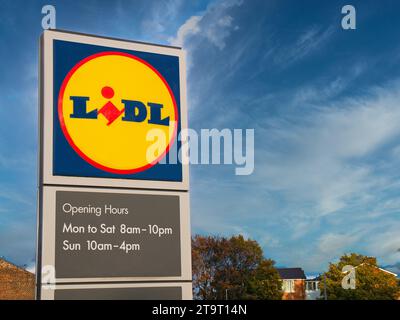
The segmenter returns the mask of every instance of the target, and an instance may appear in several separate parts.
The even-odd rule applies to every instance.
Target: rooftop
[[[277,268],[277,270],[282,280],[283,279],[306,279],[306,276],[302,268]]]

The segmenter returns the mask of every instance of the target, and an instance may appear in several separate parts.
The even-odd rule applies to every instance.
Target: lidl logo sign
[[[83,159],[99,169],[118,174],[123,173],[127,174],[142,171],[156,164],[167,151],[176,134],[177,129],[178,115],[175,98],[168,84],[161,74],[147,62],[130,54],[118,52],[103,52],[88,57],[76,64],[64,80],[59,96],[58,113],[62,129],[70,145]],[[154,129],[162,130],[169,139],[163,147],[164,153],[151,155],[148,151],[150,146],[153,142],[147,138],[149,131]]]
[[[124,50],[114,50],[103,47],[57,40],[54,44],[54,82],[56,89],[54,93],[55,107],[54,144],[55,154],[53,164],[54,175],[131,178],[137,179],[181,181],[182,175],[180,163],[171,165],[158,163],[166,156],[172,147],[179,148],[175,139],[180,130],[179,62],[177,58],[153,53]],[[148,138],[152,130],[161,130],[166,139],[161,148],[161,152],[155,153],[148,152],[149,148],[155,142]]]

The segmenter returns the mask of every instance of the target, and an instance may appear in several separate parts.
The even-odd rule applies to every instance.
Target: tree
[[[282,293],[279,275],[274,267],[274,262],[268,259],[264,259],[262,249],[255,240],[246,240],[240,235],[229,238],[219,237],[205,237],[197,235],[192,240],[192,253],[193,275],[194,294],[195,298],[211,300],[216,299],[281,299]]]
[[[326,277],[326,289],[328,300],[392,300],[398,298],[400,293],[398,283],[398,281],[395,276],[387,272],[383,271],[378,267],[376,258],[360,255],[352,252],[350,255],[343,255],[338,263],[330,263],[329,267],[329,271],[324,274]],[[346,274],[342,272],[343,267],[347,265],[353,266],[355,271],[355,289],[344,289],[342,286],[342,281]],[[321,295],[323,298],[325,284],[321,280],[320,287]]]
[[[253,276],[250,278],[247,296],[248,299],[278,300],[282,299],[282,291],[281,287],[282,285],[280,277],[278,273],[274,267],[274,262],[271,260],[263,259],[256,270]]]

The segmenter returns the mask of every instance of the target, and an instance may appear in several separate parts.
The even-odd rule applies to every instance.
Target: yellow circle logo
[[[111,173],[124,174],[136,173],[147,169],[159,162],[167,153],[177,132],[178,114],[176,102],[168,83],[156,69],[148,63],[135,56],[126,53],[116,52],[103,52],[88,57],[77,64],[68,74],[64,80],[60,92],[58,102],[58,113],[61,127],[68,142],[81,158],[97,168]],[[160,130],[157,134],[163,133],[166,138],[164,143],[160,140],[158,150],[163,151],[152,155],[147,151],[153,142],[147,140],[150,130]]]

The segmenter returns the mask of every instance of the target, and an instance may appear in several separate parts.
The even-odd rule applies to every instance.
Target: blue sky
[[[46,4],[54,4],[57,11],[57,28],[93,34],[166,44],[182,45],[188,54],[189,124],[191,128],[255,128],[255,172],[249,176],[235,176],[233,166],[191,166],[192,233],[227,235],[241,233],[260,242],[266,256],[272,258],[281,266],[303,267],[309,274],[322,271],[343,253],[352,251],[377,256],[381,265],[393,265],[400,262],[400,173],[398,169],[400,162],[400,29],[398,1],[297,1],[293,0],[265,1],[127,1],[22,1],[0,0],[1,71],[0,78],[0,255],[21,265],[31,265],[35,255],[37,159],[37,76],[38,40],[41,33],[41,7]],[[357,30],[345,31],[341,28],[341,7],[346,4],[355,5],[357,12]]]

